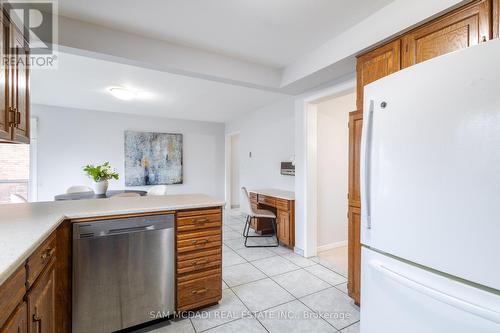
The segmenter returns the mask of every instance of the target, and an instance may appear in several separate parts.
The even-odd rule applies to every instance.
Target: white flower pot
[[[108,188],[108,180],[102,180],[104,181],[95,182],[94,185],[94,191],[96,195],[102,195],[106,193]]]

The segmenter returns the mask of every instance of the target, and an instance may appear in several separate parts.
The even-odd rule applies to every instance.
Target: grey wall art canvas
[[[145,132],[125,131],[125,186],[132,186],[154,185],[165,184],[182,184],[183,180],[183,138],[182,134],[174,134]]]

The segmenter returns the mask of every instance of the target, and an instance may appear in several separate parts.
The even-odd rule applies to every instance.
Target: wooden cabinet
[[[452,13],[414,30],[404,35],[402,39],[402,67],[405,68],[447,53],[479,44],[479,43],[491,40],[492,34],[490,14],[492,10],[490,0],[483,0],[462,8]]]
[[[176,297],[176,311],[185,311],[216,303],[222,298],[222,212],[221,207],[211,209],[205,209],[182,211],[176,213],[176,284],[177,288]]]
[[[400,41],[399,39],[358,57],[356,70],[357,72],[357,107],[360,111],[363,107],[363,100],[364,86],[401,69],[400,58]]]
[[[51,333],[56,331],[56,323],[55,319],[56,307],[56,281],[55,260],[53,259],[43,272],[27,295],[28,309],[28,327],[30,333]]]
[[[3,327],[6,323],[11,315],[15,310],[17,306],[21,303],[26,292],[25,281],[26,283],[26,270],[23,264],[0,286],[0,327]]]
[[[348,214],[348,242],[351,246],[348,249],[348,295],[353,298],[356,304],[360,304],[360,290],[361,268],[361,255],[360,232],[361,223],[360,208],[354,207],[349,207]]]
[[[288,246],[290,246],[290,220],[289,211],[279,210],[277,212],[277,232],[278,238],[281,244]]]
[[[377,48],[359,56],[357,62],[357,106],[359,111],[351,112],[349,120],[349,252],[349,266],[348,287],[349,295],[354,298],[356,302],[360,302],[360,210],[361,206],[360,197],[360,150],[364,86],[372,82],[405,68],[447,53],[479,44],[490,39],[499,37],[500,0],[476,0],[416,28]]]
[[[360,156],[362,127],[363,113],[362,111],[355,111],[349,113],[349,169],[348,196],[349,206],[357,207],[361,207],[360,188]]]
[[[29,50],[25,45],[24,39],[22,34],[16,26],[12,24],[10,33],[11,41],[10,45],[15,47],[15,56],[17,60],[15,64],[10,66],[9,112],[12,112],[15,123],[12,129],[12,140],[21,143],[29,143],[29,71],[28,67],[29,55]]]
[[[28,318],[27,303],[23,301],[17,308],[6,323],[4,327],[0,331],[0,333],[28,333],[28,321],[27,323]]]
[[[277,236],[280,244],[293,249],[295,242],[295,217],[294,213],[295,201],[269,195],[251,192],[249,194],[252,207],[254,210],[259,209],[264,209],[272,211],[276,214]],[[267,218],[253,218],[249,226],[258,234],[269,234],[274,232],[272,225],[272,220]]]
[[[0,141],[7,140],[11,140],[11,126],[9,121],[8,102],[8,87],[7,83],[9,79],[9,73],[8,66],[2,61],[0,64],[0,73],[1,77],[0,82]],[[0,50],[0,54],[7,54],[8,43],[9,33],[9,27],[7,19],[5,16],[0,16],[2,19],[1,23]]]
[[[4,60],[8,58],[9,62],[3,61],[0,67],[0,74],[3,78],[0,82],[0,142],[29,143],[30,107],[30,78],[29,59],[30,61],[29,49],[26,45],[22,32],[18,29],[16,25],[12,24],[7,16],[3,12],[1,26],[0,50],[2,55],[6,55]]]

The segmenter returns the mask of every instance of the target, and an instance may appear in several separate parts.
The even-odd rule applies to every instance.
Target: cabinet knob
[[[486,36],[482,36],[481,41],[482,42],[486,42],[487,41],[487,37]]]
[[[384,109],[387,107],[387,102],[383,101],[384,102],[381,102],[380,106],[383,110]]]

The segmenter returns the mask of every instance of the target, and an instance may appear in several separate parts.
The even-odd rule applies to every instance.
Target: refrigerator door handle
[[[374,102],[375,101],[371,100],[367,114],[366,120],[363,125],[362,136],[362,140],[361,173],[361,203],[362,213],[361,215],[362,223],[367,229],[371,229],[371,200],[370,196],[371,190],[371,152],[372,140],[373,124]]]
[[[412,289],[436,300],[449,305],[458,309],[475,315],[490,321],[500,324],[500,313],[494,310],[481,306],[460,298],[448,294],[418,281],[413,278],[408,277],[388,267],[377,261],[370,261],[370,266],[377,271],[408,288]]]

